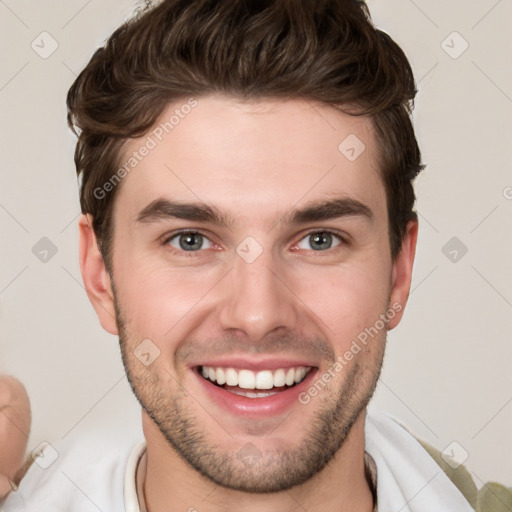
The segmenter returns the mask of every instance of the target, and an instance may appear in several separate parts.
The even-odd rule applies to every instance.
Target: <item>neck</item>
[[[143,488],[147,512],[163,512],[171,509],[176,510],[210,512],[250,512],[264,510],[271,512],[295,512],[298,507],[312,512],[332,512],[336,511],[369,512],[373,510],[373,498],[364,472],[364,434],[365,412],[364,410],[353,426],[344,444],[327,466],[308,481],[289,490],[270,494],[251,494],[220,487],[193,469],[175,452],[150,418],[143,411],[143,428],[147,443],[147,450],[141,462],[138,475],[139,484],[139,501],[142,501],[141,492]]]

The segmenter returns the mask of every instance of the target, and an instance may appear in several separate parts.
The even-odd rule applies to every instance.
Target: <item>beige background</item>
[[[485,480],[497,480],[512,486],[512,374],[511,370],[512,290],[512,179],[510,155],[512,140],[512,73],[510,63],[512,0],[374,0],[369,2],[375,22],[402,46],[412,63],[420,88],[414,120],[427,169],[417,181],[418,209],[421,221],[419,245],[410,300],[403,323],[390,334],[385,365],[374,404],[401,419],[416,433],[442,450],[456,440],[458,453],[468,452],[467,464],[479,488]],[[29,450],[43,441],[53,442],[99,425],[125,424],[125,429],[140,429],[138,406],[125,379],[116,338],[103,332],[88,301],[81,282],[77,257],[78,196],[73,161],[74,140],[65,123],[65,94],[97,46],[128,16],[135,2],[127,0],[52,1],[2,0],[0,4],[0,32],[2,39],[2,66],[0,70],[1,141],[0,210],[1,245],[0,258],[0,372],[13,374],[24,381],[32,401],[33,421]],[[42,263],[31,250],[43,236],[50,239],[58,251]],[[45,56],[57,44],[55,52]]]

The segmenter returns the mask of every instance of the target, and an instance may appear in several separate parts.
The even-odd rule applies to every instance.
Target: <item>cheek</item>
[[[116,277],[116,285],[123,313],[129,330],[141,336],[160,340],[169,336],[171,331],[194,311],[197,306],[213,287],[218,278],[219,270],[214,268],[173,268],[164,262],[156,262],[148,258],[134,258],[130,261],[125,260]]]
[[[304,303],[321,321],[324,326],[325,335],[333,341],[336,352],[345,350],[356,337],[368,327],[373,326],[378,319],[380,314],[385,312],[389,298],[389,278],[384,269],[378,265],[365,265],[331,267],[316,271],[315,276],[310,275],[308,279],[296,279],[303,282],[298,293]],[[305,282],[309,283],[306,287]]]

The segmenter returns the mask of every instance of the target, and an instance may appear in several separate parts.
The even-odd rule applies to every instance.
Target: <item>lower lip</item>
[[[251,398],[235,394],[220,387],[203,378],[196,370],[192,370],[208,395],[216,404],[233,414],[237,415],[257,417],[264,417],[277,415],[284,412],[295,404],[299,404],[299,395],[308,388],[318,369],[313,367],[308,373],[305,379],[298,384],[284,391],[281,391],[269,396],[258,398]],[[259,390],[262,392],[271,392],[271,390]],[[257,392],[258,390],[248,390],[246,391]]]

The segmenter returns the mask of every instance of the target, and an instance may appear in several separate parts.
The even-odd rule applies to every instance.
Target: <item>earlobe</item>
[[[401,306],[398,313],[388,322],[388,331],[397,326],[401,319],[409,296],[417,240],[418,228],[418,220],[408,222],[400,251],[393,264],[390,300],[390,306],[397,305]]]
[[[109,275],[106,268],[102,255],[98,247],[96,235],[92,226],[92,216],[88,214],[80,216],[79,225],[79,254],[80,268],[85,288],[90,301],[94,308],[102,326],[106,331],[114,335],[118,334],[117,324],[115,317],[114,298]]]

